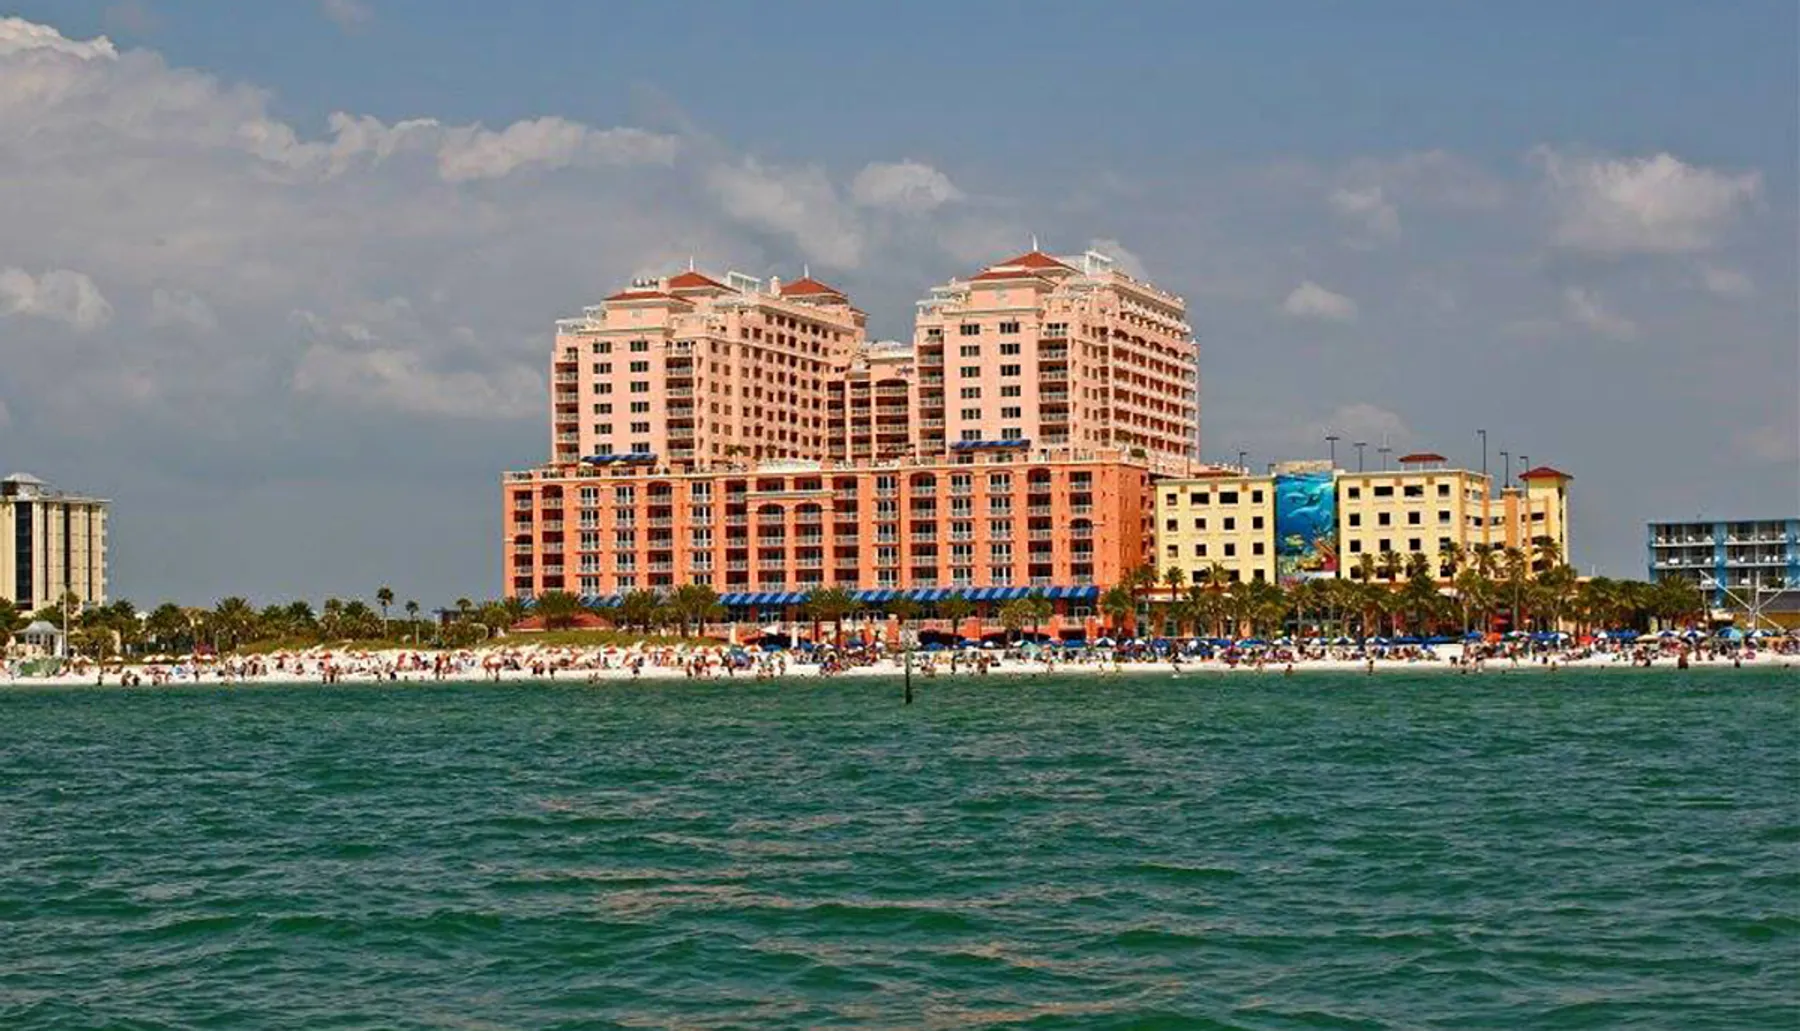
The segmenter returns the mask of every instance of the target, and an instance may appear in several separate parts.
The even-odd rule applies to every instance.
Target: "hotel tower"
[[[919,302],[912,342],[869,341],[866,315],[839,289],[806,275],[790,282],[689,270],[637,281],[557,325],[552,360],[551,460],[542,467],[504,475],[503,488],[505,590],[512,597],[564,590],[600,603],[632,590],[708,583],[739,616],[779,619],[820,586],[844,587],[871,604],[903,595],[927,603],[958,595],[982,607],[1039,591],[1066,617],[1088,615],[1101,592],[1151,557],[1151,476],[1191,470],[1198,449],[1197,353],[1182,299],[1125,274],[1101,253],[1054,258],[1035,249],[934,288]]]

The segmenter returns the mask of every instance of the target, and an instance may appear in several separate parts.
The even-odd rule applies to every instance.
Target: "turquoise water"
[[[158,690],[28,689],[0,693],[0,1028],[165,1028],[1780,1028],[1800,1023],[1800,692],[1793,672],[1584,674],[1047,678],[920,681],[918,704],[902,708],[894,682],[284,687]]]

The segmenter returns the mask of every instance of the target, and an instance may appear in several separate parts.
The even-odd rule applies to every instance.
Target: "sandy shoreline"
[[[182,664],[149,664],[124,668],[140,678],[135,687],[412,683],[513,683],[536,682],[585,684],[683,680],[734,682],[852,678],[901,678],[905,670],[898,656],[825,674],[819,665],[771,659],[758,667],[708,670],[704,676],[694,676],[686,665],[696,654],[674,650],[602,655],[549,648],[539,653],[506,653],[496,666],[496,653],[464,652],[446,656],[447,669],[433,670],[440,653],[400,650],[359,654],[328,660],[305,656],[282,659],[283,669],[247,662],[242,670],[221,662],[192,667]],[[1659,655],[1648,668],[1616,652],[1575,657],[1556,655],[1489,659],[1475,667],[1455,663],[1459,649],[1451,645],[1434,658],[1323,658],[1227,662],[1216,658],[1117,662],[1099,658],[1046,662],[1040,659],[987,657],[992,664],[985,675],[1006,678],[1057,675],[1120,677],[1203,675],[1302,675],[1314,672],[1379,674],[1437,672],[1476,675],[1584,670],[1677,670],[1673,655]],[[1760,650],[1750,657],[1690,659],[1689,670],[1800,669],[1800,655]],[[15,687],[121,686],[121,671],[109,668],[103,676],[92,669],[40,678],[0,674],[0,685]],[[964,661],[954,673],[942,653],[914,656],[913,677],[924,682],[939,677],[980,675]]]

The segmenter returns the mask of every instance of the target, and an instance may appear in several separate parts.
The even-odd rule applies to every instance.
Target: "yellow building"
[[[1537,542],[1545,538],[1556,543],[1560,560],[1568,562],[1568,475],[1543,465],[1520,474],[1521,487],[1505,486],[1495,493],[1490,477],[1479,472],[1449,467],[1441,455],[1420,452],[1399,459],[1400,469],[1357,472],[1330,469],[1325,463],[1287,463],[1274,466],[1275,473],[1332,474],[1337,513],[1336,562],[1339,577],[1359,578],[1363,555],[1371,556],[1380,578],[1397,561],[1400,577],[1414,554],[1423,554],[1438,578],[1453,576],[1452,551],[1467,563],[1476,551],[1521,548],[1541,571]],[[1154,486],[1157,569],[1181,568],[1191,581],[1218,562],[1232,580],[1277,579],[1276,475],[1253,475],[1242,469],[1216,468],[1190,478],[1160,480]]]
[[[107,501],[61,493],[29,474],[16,474],[0,479],[0,598],[12,601],[19,608],[30,611],[58,603],[66,593],[73,593],[79,604],[103,603],[106,596]]]
[[[1214,565],[1222,566],[1229,581],[1275,580],[1274,477],[1231,468],[1215,468],[1189,478],[1161,480],[1153,486],[1156,535],[1156,567],[1160,576],[1172,568],[1180,568],[1190,583],[1202,582]]]

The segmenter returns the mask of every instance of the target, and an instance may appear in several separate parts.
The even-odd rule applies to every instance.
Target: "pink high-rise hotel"
[[[1191,469],[1198,449],[1197,353],[1182,299],[1126,275],[1101,253],[1057,258],[1035,250],[934,288],[919,304],[912,343],[868,341],[865,316],[842,291],[806,276],[790,282],[695,271],[638,281],[557,326],[552,366],[551,461],[504,477],[505,590],[519,597],[560,590],[594,598],[694,582],[711,584],[736,610],[781,611],[820,586],[844,586],[875,602],[903,592],[928,603],[956,592],[984,604],[1038,589],[1073,615],[1149,556],[1149,476]]]

